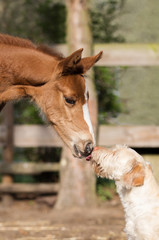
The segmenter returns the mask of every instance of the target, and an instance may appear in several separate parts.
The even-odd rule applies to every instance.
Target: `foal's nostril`
[[[85,147],[85,155],[87,155],[87,156],[91,154],[93,150],[93,146],[92,142],[88,142]]]
[[[89,156],[92,152],[94,147],[93,148],[93,144],[90,140],[89,142],[86,142],[84,146],[84,150],[82,147],[82,149],[79,147],[80,146],[75,144],[74,147],[74,156],[78,157],[79,158],[85,157]]]

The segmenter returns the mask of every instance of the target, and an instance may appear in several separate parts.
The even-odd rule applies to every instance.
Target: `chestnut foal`
[[[81,56],[83,49],[79,49],[66,58],[63,57],[56,53],[51,49],[45,46],[36,46],[31,41],[7,35],[0,34],[0,109],[1,111],[7,101],[18,99],[24,97],[29,97],[36,102],[38,106],[42,109],[51,125],[53,125],[60,136],[72,151],[73,155],[79,158],[88,156],[92,152],[95,142],[91,123],[88,110],[88,92],[85,79],[82,74],[83,74],[89,69],[101,58],[102,52],[95,56],[83,58]]]

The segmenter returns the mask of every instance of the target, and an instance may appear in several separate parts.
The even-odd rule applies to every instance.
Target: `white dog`
[[[128,239],[129,240],[159,240],[159,188],[152,173],[152,169],[149,163],[145,161],[138,153],[131,149],[125,146],[118,146],[113,149],[109,149],[98,147],[96,147],[92,154],[91,162],[97,175],[101,177],[104,177],[115,180],[118,192],[125,211],[126,225],[125,229]]]

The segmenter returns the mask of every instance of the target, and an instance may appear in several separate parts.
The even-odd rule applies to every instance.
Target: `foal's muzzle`
[[[85,143],[84,148],[82,151],[78,146],[78,145],[75,144],[74,146],[75,156],[79,158],[81,158],[89,156],[92,152],[94,147],[92,142],[90,141],[89,141]]]

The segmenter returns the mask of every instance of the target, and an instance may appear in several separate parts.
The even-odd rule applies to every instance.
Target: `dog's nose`
[[[84,155],[87,156],[88,156],[92,153],[93,149],[93,143],[90,141],[85,144]]]

